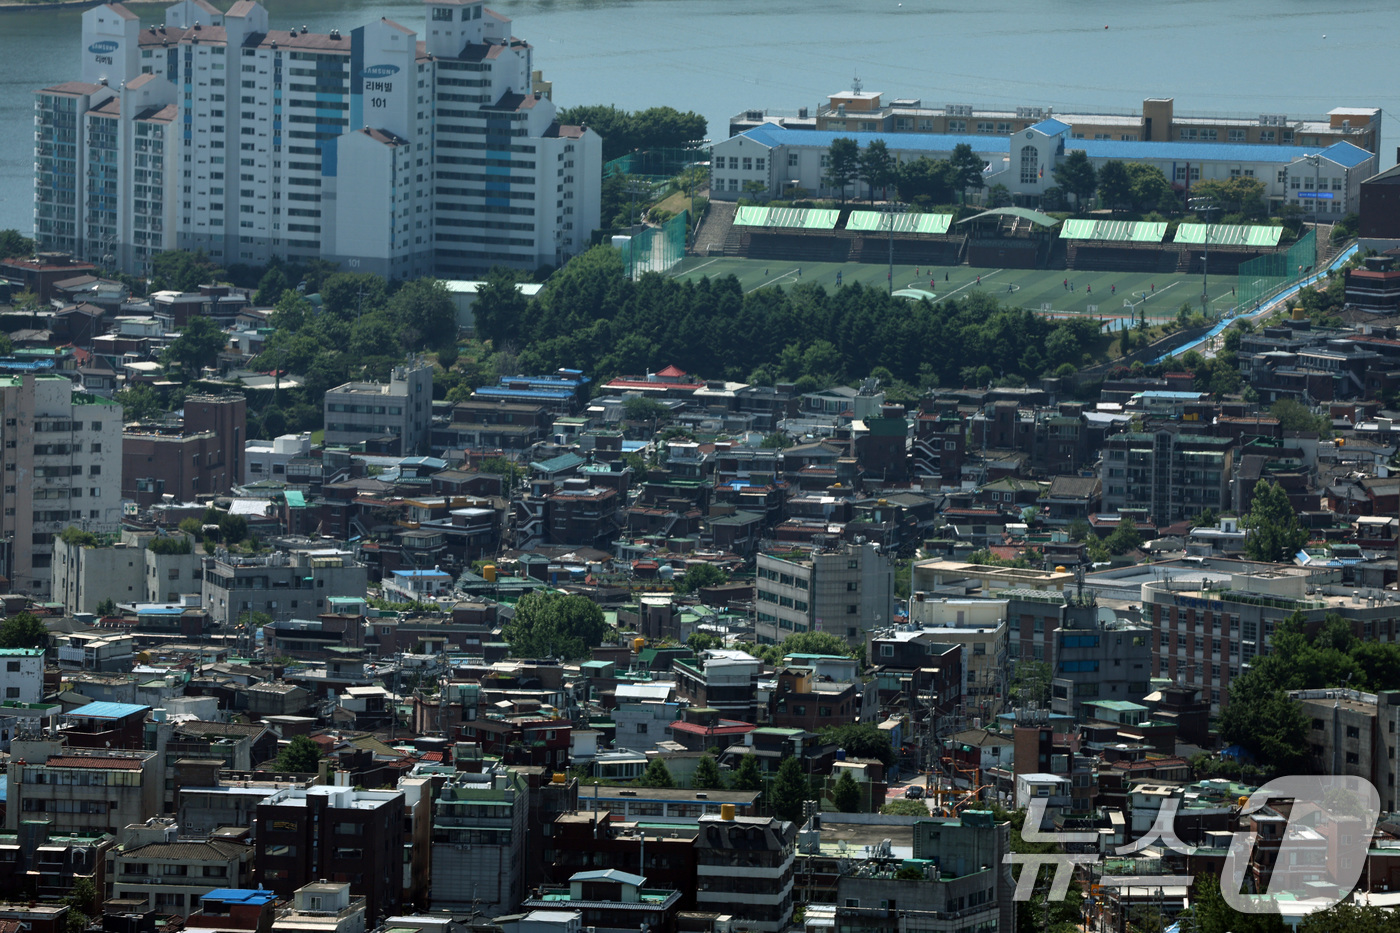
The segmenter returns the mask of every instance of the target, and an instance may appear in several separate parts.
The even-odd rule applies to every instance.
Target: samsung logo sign
[[[95,54],[104,54],[116,51],[119,47],[119,42],[111,40],[105,40],[93,44],[88,47],[88,51]]]
[[[392,76],[400,71],[400,67],[393,65],[375,65],[363,69],[361,73],[362,77],[369,78],[380,78]]]

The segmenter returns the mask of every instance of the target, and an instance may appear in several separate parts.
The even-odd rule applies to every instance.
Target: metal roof
[[[845,229],[855,231],[865,231],[911,233],[939,235],[946,234],[952,218],[951,214],[932,214],[914,213],[892,214],[887,212],[871,210],[851,210]]]
[[[1208,142],[1095,140],[1067,140],[1066,149],[1080,149],[1091,159],[1147,160],[1186,162],[1262,162],[1288,164],[1316,154],[1321,154],[1330,161],[1345,165],[1344,159],[1355,159],[1349,167],[1353,167],[1373,155],[1347,143],[1339,143],[1329,148]],[[1344,150],[1334,153],[1328,151],[1345,145],[1355,153]],[[1365,153],[1363,157],[1356,159],[1355,152]]]
[[[1026,128],[1038,132],[1044,135],[1049,136],[1055,136],[1071,130],[1071,126],[1053,118],[1048,118]]]
[[[1005,207],[988,210],[959,221],[957,223],[962,224],[992,216],[1012,216],[1027,220],[1040,226],[1051,227],[1061,223],[1061,221],[1049,215],[1030,209],[1015,207]]]
[[[144,705],[110,702],[93,702],[73,710],[65,715],[71,717],[93,719],[119,719],[147,711],[151,708]]]

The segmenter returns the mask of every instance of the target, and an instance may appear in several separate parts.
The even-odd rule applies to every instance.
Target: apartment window
[[[20,661],[9,661],[7,664],[7,672],[16,673],[20,671]]]
[[[796,167],[799,163],[799,157],[797,152],[790,152],[788,156],[788,167]]]
[[[636,724],[636,732],[639,734],[646,734],[648,731],[648,724],[644,722],[640,722]]]
[[[100,475],[101,471],[101,467],[98,465],[91,465],[89,468],[89,475],[95,476]]]

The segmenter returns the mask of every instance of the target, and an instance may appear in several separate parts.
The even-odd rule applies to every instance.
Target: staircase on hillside
[[[1341,245],[1333,245],[1331,237],[1333,225],[1317,223],[1315,227],[1317,247],[1317,263],[1316,268],[1320,270],[1325,269],[1335,258],[1341,250]]]
[[[696,233],[692,250],[695,255],[723,254],[729,240],[737,210],[737,204],[733,202],[712,200]]]

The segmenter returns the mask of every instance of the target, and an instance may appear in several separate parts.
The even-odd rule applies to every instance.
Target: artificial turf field
[[[980,290],[1005,303],[1054,316],[1085,315],[1101,318],[1108,324],[1145,313],[1148,321],[1174,319],[1183,303],[1190,303],[1194,312],[1200,310],[1202,283],[1199,275],[1007,269],[990,268],[894,265],[894,291],[914,300],[958,298]],[[680,279],[719,278],[734,274],[745,293],[769,286],[788,287],[800,283],[815,283],[834,290],[838,271],[844,284],[886,287],[888,265],[864,263],[795,263],[727,257],[687,257],[667,273]],[[1235,277],[1209,275],[1208,284],[1212,315],[1228,314],[1235,306]],[[1145,292],[1146,301],[1131,311],[1124,300],[1141,301]]]

